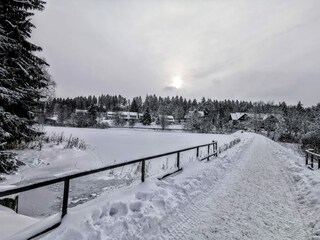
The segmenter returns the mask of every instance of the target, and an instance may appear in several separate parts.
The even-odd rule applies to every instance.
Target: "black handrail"
[[[180,166],[180,153],[190,150],[197,149],[196,156],[198,159],[199,155],[199,149],[202,147],[208,147],[208,155],[201,159],[201,161],[205,159],[209,160],[210,157],[218,155],[217,146],[217,142],[212,141],[212,143],[195,146],[165,153],[137,159],[125,162],[104,167],[90,170],[60,177],[51,179],[36,183],[10,189],[0,192],[0,198],[4,197],[35,189],[46,186],[62,182],[64,182],[63,198],[62,205],[62,210],[61,219],[67,214],[68,206],[69,190],[70,180],[73,179],[113,169],[137,163],[142,163],[141,170],[141,181],[144,182],[145,180],[145,161],[170,155],[177,154],[176,164],[177,170],[171,173],[167,174],[160,179],[162,179],[174,173],[182,171],[182,169]],[[211,144],[213,147],[213,152],[214,153],[210,154],[210,150]],[[51,230],[54,226],[53,226],[48,229],[48,231]],[[56,226],[60,226],[60,223],[55,225]],[[42,232],[41,234],[48,232],[47,231]],[[39,234],[35,235],[38,236]],[[34,237],[34,236],[29,239]]]
[[[314,161],[317,157],[318,169],[320,169],[320,154],[318,154],[314,152],[313,153],[314,149],[307,149],[306,151],[305,149],[306,155],[306,164],[308,167],[308,164],[313,171],[314,167]],[[310,164],[309,163],[309,157],[310,159]]]

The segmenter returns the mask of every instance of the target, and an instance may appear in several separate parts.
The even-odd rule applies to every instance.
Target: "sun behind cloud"
[[[181,76],[177,75],[178,76],[173,77],[171,86],[177,89],[180,89],[182,87],[183,83],[183,80],[182,82]]]

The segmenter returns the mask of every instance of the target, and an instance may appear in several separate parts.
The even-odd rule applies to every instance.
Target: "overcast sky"
[[[306,105],[313,105],[320,101],[320,0],[314,0],[192,0],[155,0],[136,1],[130,0],[49,0],[44,11],[35,15],[33,22],[37,28],[33,32],[32,41],[43,48],[42,54],[50,65],[50,73],[57,84],[56,97],[73,97],[81,95],[120,94],[130,98],[138,95],[155,94],[165,96],[178,94],[189,98],[236,99],[243,100],[286,101],[293,105],[300,100]]]

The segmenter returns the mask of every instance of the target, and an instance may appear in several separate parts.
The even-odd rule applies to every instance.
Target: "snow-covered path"
[[[294,195],[288,182],[286,173],[280,162],[284,162],[273,153],[272,143],[266,138],[256,135],[250,145],[238,155],[239,158],[232,168],[222,180],[206,192],[199,192],[196,198],[179,208],[161,223],[162,239],[278,239],[307,239],[308,235],[295,201]]]

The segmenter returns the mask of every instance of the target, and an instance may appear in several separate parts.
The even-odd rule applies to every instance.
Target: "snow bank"
[[[320,239],[320,223],[319,219],[320,213],[320,170],[316,170],[312,171],[305,165],[305,156],[301,155],[301,151],[299,151],[299,146],[292,144],[286,144],[284,147],[274,142],[270,141],[270,143],[273,147],[275,155],[276,153],[283,160],[283,164],[287,170],[286,175],[288,180],[295,188],[291,190],[296,194],[297,204],[303,216],[310,231],[310,235],[312,236],[312,239]]]
[[[4,207],[0,205],[0,224],[1,228],[0,239],[7,239],[15,233],[16,233],[27,227],[39,222],[39,220],[37,219],[28,217],[23,215],[17,214],[12,210],[8,208]],[[16,238],[12,238],[17,240],[19,240]]]
[[[252,137],[248,134],[242,134],[242,140],[238,145],[233,148],[228,150],[228,154],[222,153],[219,158],[212,158],[211,161],[197,162],[184,166],[183,172],[173,177],[169,177],[164,180],[160,181],[155,177],[149,177],[145,183],[141,183],[132,187],[124,188],[112,193],[102,195],[96,199],[71,209],[63,221],[61,226],[42,239],[66,239],[70,240],[93,239],[144,239],[148,235],[148,239],[152,239],[152,231],[157,228],[159,223],[176,209],[197,196],[201,191],[205,191],[210,186],[218,183],[232,165],[236,155],[249,144]],[[212,181],[213,175],[215,180]],[[154,239],[158,239],[155,235]]]
[[[49,127],[47,131],[54,131],[58,133],[64,132],[65,136],[71,135],[83,138],[90,144],[91,148],[87,151],[81,151],[74,149],[65,149],[60,145],[52,145],[43,147],[42,151],[34,150],[27,150],[19,151],[19,158],[27,164],[18,174],[12,176],[0,188],[4,190],[9,189],[16,186],[7,184],[14,181],[18,186],[20,181],[24,183],[32,181],[39,181],[52,175],[59,176],[102,166],[106,165],[105,159],[117,158],[117,161],[113,160],[113,163],[170,151],[211,142],[214,140],[223,146],[228,146],[238,137],[235,135],[197,134],[192,133],[170,132],[158,132],[143,130],[109,129],[105,130],[97,129],[86,129]],[[52,215],[60,206],[62,189],[61,185],[41,188],[20,194],[19,199],[19,213],[40,217]],[[80,179],[71,183],[71,187],[70,206],[75,206],[79,204],[98,197],[102,193],[98,187],[94,189],[87,183],[98,182],[105,188],[109,185],[114,188],[119,188],[128,185],[127,179],[122,179],[125,172],[121,168],[121,174],[109,176],[105,174],[100,176],[93,176],[92,179]],[[202,166],[195,157],[195,152],[181,153],[181,164],[184,168],[184,171]],[[112,217],[118,216],[128,212],[133,212],[138,214],[138,209],[142,208],[142,203],[137,203],[133,202],[133,205],[127,205],[122,210],[122,204],[113,206],[111,212]],[[22,225],[20,229],[13,229],[10,233],[15,232],[30,225],[31,226],[13,237],[12,239],[18,239],[31,234],[48,225],[44,224],[33,225],[31,221]],[[154,181],[159,174],[159,169],[163,174],[163,161],[158,161],[154,164],[147,164],[147,182]],[[176,155],[171,158],[165,158],[164,162],[170,161],[168,168],[174,167]],[[207,148],[200,152],[200,157],[206,154]],[[54,217],[50,217],[45,221],[56,221]],[[16,214],[17,220],[24,215]],[[150,205],[149,208],[155,208],[157,204],[155,205]],[[82,192],[77,192],[79,188]],[[135,176],[139,179],[139,175]],[[116,176],[117,179],[112,179]]]

